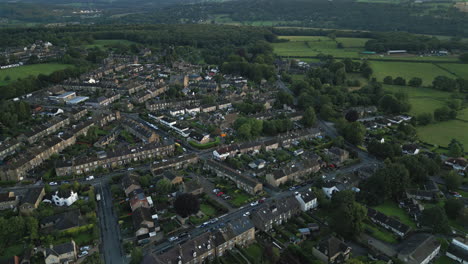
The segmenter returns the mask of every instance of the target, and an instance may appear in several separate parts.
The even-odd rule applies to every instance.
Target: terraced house
[[[99,168],[110,169],[137,161],[154,158],[161,156],[168,156],[174,154],[174,144],[164,144],[150,143],[152,144],[141,145],[133,147],[111,151],[103,156],[97,157],[85,157],[67,161],[62,161],[57,164],[55,169],[57,177],[58,176],[77,174],[79,175],[91,172]]]

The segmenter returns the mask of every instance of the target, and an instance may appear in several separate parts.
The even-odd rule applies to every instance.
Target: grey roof
[[[412,264],[421,263],[425,259],[440,246],[440,244],[433,235],[428,234],[424,233],[417,233],[404,241],[400,244],[399,251],[399,258],[407,258],[406,262]]]
[[[61,230],[65,230],[71,228],[76,227],[80,225],[80,213],[78,209],[70,211],[50,216],[43,218],[40,222],[41,227],[44,226],[51,224],[53,225],[53,229],[61,231]]]
[[[447,250],[447,253],[449,253],[465,261],[468,261],[468,250],[465,249],[461,247],[457,246],[451,243]]]
[[[33,188],[29,189],[29,190],[25,196],[22,201],[22,204],[26,203],[35,204],[37,201],[41,193],[44,188],[42,187],[36,187],[38,188]]]

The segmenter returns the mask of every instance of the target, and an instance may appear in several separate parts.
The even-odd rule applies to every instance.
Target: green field
[[[40,64],[26,65],[14,68],[0,70],[0,85],[5,85],[11,82],[15,81],[19,78],[24,78],[30,76],[30,75],[35,76],[42,74],[48,75],[56,71],[64,69],[73,66],[67,64],[49,63],[44,64]],[[5,78],[9,75],[10,80],[6,82]]]
[[[463,144],[468,146],[468,121],[456,120],[451,120],[449,121],[441,122],[428,125],[427,126],[417,127],[417,131],[420,139],[427,142],[441,146],[448,146],[451,140],[455,138]]]
[[[467,78],[468,76],[468,64],[461,64],[445,63],[441,63],[440,66],[457,75],[457,77],[463,78]]]
[[[407,94],[412,107],[410,111],[410,115],[416,115],[422,113],[432,112],[436,109],[440,107],[444,106],[450,97],[450,93],[429,88],[417,87],[404,86],[388,85],[383,86],[386,91],[397,92],[403,92]]]
[[[295,57],[308,56],[316,56],[319,54],[332,55],[336,57],[361,59],[363,58],[385,60],[399,60],[422,61],[438,61],[443,62],[452,61],[456,61],[459,59],[455,56],[412,56],[408,55],[400,56],[390,56],[378,54],[374,55],[369,55],[359,54],[366,49],[364,49],[365,43],[370,39],[364,38],[343,38],[339,37],[334,40],[325,36],[281,36],[278,38],[290,40],[287,42],[273,43],[275,53],[281,56]],[[344,46],[341,49],[337,47],[338,42]]]
[[[97,47],[103,49],[107,46],[112,45],[120,44],[127,45],[135,44],[137,43],[132,41],[126,40],[95,40],[93,43],[85,46],[87,48],[92,48]]]
[[[407,62],[394,62],[372,61],[371,63],[374,73],[374,77],[376,77],[378,81],[382,81],[387,76],[391,76],[394,78],[399,77],[403,77],[408,81],[413,77],[418,77],[423,79],[423,86],[430,86],[434,78],[438,76],[445,76],[454,78],[457,77],[431,63]]]

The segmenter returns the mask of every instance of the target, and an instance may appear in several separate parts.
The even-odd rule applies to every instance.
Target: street
[[[98,201],[98,216],[100,225],[101,233],[101,252],[104,258],[105,264],[125,264],[125,257],[123,254],[121,245],[120,240],[120,229],[118,224],[118,220],[114,212],[113,207],[112,200],[112,196],[109,185],[106,181],[103,187],[102,181],[97,188],[96,186],[96,193],[101,193],[101,201]]]

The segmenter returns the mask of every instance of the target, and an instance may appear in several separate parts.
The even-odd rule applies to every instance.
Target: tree
[[[402,110],[402,102],[395,97],[394,95],[388,94],[386,95],[384,95],[379,101],[379,106],[384,112],[389,113],[396,114],[401,112]]]
[[[346,123],[342,129],[341,127],[341,132],[344,138],[351,143],[357,145],[361,144],[363,142],[366,131],[365,127],[359,122],[353,122],[351,123]]]
[[[392,85],[393,84],[393,80],[392,76],[387,76],[383,79],[383,83],[386,84]]]
[[[444,209],[438,206],[437,206],[430,208],[423,211],[421,218],[421,224],[424,226],[431,228],[434,233],[438,233],[447,234],[450,232],[450,228],[448,219]]]
[[[418,124],[424,126],[429,124],[433,122],[433,114],[431,113],[421,113],[417,115],[416,120]]]
[[[454,171],[450,171],[446,177],[445,181],[448,190],[455,191],[459,188],[462,182],[462,178],[461,177],[458,173]]]
[[[166,194],[170,192],[172,188],[172,186],[171,182],[167,179],[164,178],[164,179],[159,180],[156,184],[156,190],[161,193],[164,194]]]
[[[8,76],[5,76],[4,81],[8,82],[8,81],[12,80],[11,79],[10,75],[6,75]]]
[[[463,63],[468,63],[468,53],[464,53],[460,55],[459,56],[459,60]]]
[[[142,251],[140,247],[135,247],[132,251],[131,255],[131,259],[130,264],[139,264],[141,263],[143,259],[143,255]]]
[[[195,196],[191,194],[185,193],[177,196],[174,202],[174,208],[177,213],[178,214],[182,217],[186,217],[196,213],[198,212],[200,208],[200,204],[196,196]]]
[[[359,113],[355,110],[354,109],[349,111],[348,111],[345,116],[345,119],[349,122],[354,122],[358,120],[359,118]]]
[[[313,126],[316,122],[316,115],[314,110],[312,107],[308,107],[304,113],[302,120],[302,124],[303,123],[305,127],[309,127]]]
[[[434,112],[434,119],[438,121],[447,121],[451,119],[455,119],[457,115],[457,111],[449,108],[450,107],[444,106],[443,107],[435,109]]]
[[[367,212],[366,208],[362,205],[354,201],[349,201],[336,209],[334,211],[332,214],[331,225],[336,232],[346,238],[352,238],[358,235],[363,231],[364,227],[364,221],[367,216]]]
[[[433,80],[433,84],[432,82],[434,89],[436,89],[446,91],[454,91],[458,89],[458,86],[456,80],[450,79],[449,77],[443,76],[438,76]]]
[[[464,150],[463,144],[462,144],[458,141],[456,139],[452,139],[448,147],[449,147],[448,155],[451,157],[456,158],[463,156]]]
[[[406,79],[405,79],[401,77],[397,77],[393,80],[393,84],[395,85],[404,86],[406,85]]]
[[[420,87],[422,84],[422,79],[418,77],[415,77],[411,78],[409,82],[408,81],[409,86],[416,87]]]
[[[462,201],[458,199],[450,198],[452,199],[449,199],[445,202],[444,207],[446,213],[448,217],[455,220],[456,219],[462,214],[462,210],[464,207],[464,205]]]

